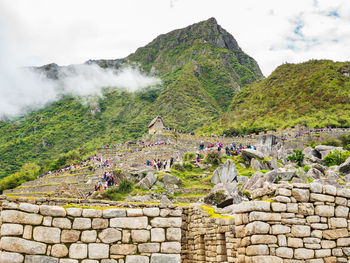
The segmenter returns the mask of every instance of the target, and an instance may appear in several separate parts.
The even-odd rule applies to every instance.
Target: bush
[[[123,171],[119,168],[116,168],[114,171],[114,175],[116,176],[120,176],[122,172]]]
[[[217,165],[221,164],[222,162],[222,158],[223,158],[221,154],[220,153],[215,151],[216,152],[212,151],[214,152],[208,152],[205,158],[204,162],[208,164]]]
[[[307,165],[303,167],[303,171],[307,173],[310,169],[310,166]]]
[[[183,157],[183,161],[190,161],[195,159],[196,155],[196,153],[192,152],[188,152],[184,154]]]
[[[334,138],[327,138],[326,140],[322,141],[322,144],[325,145],[333,146],[338,147],[342,145],[342,142],[341,141]]]
[[[183,172],[185,170],[183,166],[179,163],[175,163],[173,167],[175,168],[173,169]]]
[[[335,150],[331,152],[327,155],[325,157],[323,160],[327,166],[330,166],[339,165],[346,161],[346,159],[350,157],[350,151],[346,151],[342,152],[336,149]]]
[[[40,168],[39,166],[33,163],[28,163],[30,164],[25,164],[21,169],[21,170],[13,174],[8,176],[1,180],[0,181],[0,192],[1,194],[4,190],[16,188],[17,187],[23,183],[27,181],[31,181],[36,179],[39,174]]]
[[[131,182],[128,180],[122,180],[119,185],[118,189],[120,193],[127,193],[131,192],[132,188],[132,182]]]
[[[287,157],[287,160],[292,160],[290,161],[298,162],[296,163],[300,166],[302,166],[302,163],[304,159],[304,155],[301,150],[293,150],[294,154]]]
[[[193,168],[194,167],[192,163],[188,162],[185,162],[181,165],[183,166],[185,170],[187,170],[191,171]]]

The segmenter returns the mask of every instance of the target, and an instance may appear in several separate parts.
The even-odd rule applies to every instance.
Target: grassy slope
[[[293,127],[298,124],[313,127],[324,127],[329,126],[346,127],[350,127],[350,78],[344,75],[342,71],[350,72],[350,62],[335,62],[327,60],[313,60],[299,64],[284,64],[279,67],[267,78],[256,82],[235,95],[229,110],[219,121],[201,130],[206,131],[228,132],[231,129],[248,132],[280,128]]]
[[[154,116],[161,114],[167,125],[183,130],[190,131],[220,116],[222,112],[226,111],[231,101],[232,97],[239,87],[262,77],[260,70],[255,61],[235,46],[235,40],[229,34],[216,24],[215,20],[211,19],[183,29],[176,30],[158,37],[148,45],[139,49],[124,60],[101,60],[88,62],[96,63],[102,67],[118,68],[123,63],[138,63],[145,72],[154,72],[162,79],[163,83],[161,87],[131,94],[126,92],[106,92],[103,100],[98,98],[98,106],[102,111],[94,115],[90,113],[90,106],[82,104],[78,99],[68,97],[49,105],[43,109],[32,113],[14,122],[0,122],[0,178],[19,170],[24,163],[36,163],[47,169],[70,163],[90,154],[100,145],[136,138],[146,132],[147,125]],[[41,69],[50,70],[54,77],[58,66],[53,64]],[[60,157],[59,162],[55,161]]]

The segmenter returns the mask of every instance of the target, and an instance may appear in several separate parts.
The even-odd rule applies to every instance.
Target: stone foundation
[[[338,189],[333,186],[313,184],[279,184],[275,195],[271,200],[244,202],[231,207],[232,215],[224,216],[215,213],[213,209],[197,204],[189,206],[181,206],[153,204],[119,204],[115,202],[98,201],[87,201],[78,205],[61,206],[73,200],[53,199],[3,199],[1,215],[1,240],[0,263],[38,263],[42,262],[71,263],[127,263],[131,262],[170,263],[237,262],[258,263],[342,263],[350,262],[350,189]]]

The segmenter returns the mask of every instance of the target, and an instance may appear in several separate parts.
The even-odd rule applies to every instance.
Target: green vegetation
[[[214,151],[212,152],[208,152],[205,158],[204,162],[208,164],[217,165],[218,165],[222,163],[223,155],[219,152]]]
[[[118,187],[114,187],[110,188],[106,191],[101,193],[101,197],[104,199],[107,199],[117,201],[123,200],[125,199],[127,195],[131,193],[133,189],[133,186],[131,182],[127,180],[122,180],[119,185]]]
[[[339,139],[333,138],[328,138],[322,142],[322,144],[327,145],[338,147],[342,147],[346,149],[346,150],[350,150],[350,134],[342,134]]]
[[[307,173],[311,168],[309,167],[311,166],[306,165],[303,167],[303,171]]]
[[[287,160],[290,160],[295,162],[299,165],[297,166],[302,166],[302,163],[304,159],[304,155],[301,150],[293,150],[294,154],[291,155],[287,157]]]
[[[34,164],[25,164],[21,169],[21,170],[1,180],[0,181],[0,193],[3,193],[4,190],[15,188],[24,182],[29,181],[36,179],[39,174],[40,167],[38,165]]]
[[[331,152],[327,155],[325,157],[323,160],[326,165],[328,166],[339,165],[346,161],[346,159],[350,157],[350,151],[343,151],[345,152],[340,151],[337,149],[335,149],[335,150]]]
[[[206,133],[217,133],[234,134],[249,133],[293,127],[300,125],[314,128],[323,127],[350,127],[350,78],[345,75],[344,72],[350,72],[350,62],[335,62],[328,60],[311,60],[307,62],[298,64],[291,64],[287,63],[280,66],[267,78],[256,82],[243,89],[238,93],[234,95],[230,110],[221,117],[218,121],[214,121],[200,130]]]
[[[32,112],[16,120],[8,121],[0,121],[0,153],[1,157],[0,178],[17,172],[26,163],[35,163],[40,166],[41,173],[67,165],[76,163],[94,153],[97,147],[101,145],[110,144],[136,139],[146,132],[148,123],[157,115],[161,115],[164,119],[167,126],[186,131],[191,131],[214,119],[227,110],[231,102],[232,97],[239,88],[263,77],[256,62],[242,51],[238,46],[230,45],[221,45],[219,39],[235,43],[233,37],[217,25],[215,19],[210,19],[183,29],[176,30],[159,36],[150,43],[124,59],[118,60],[100,60],[92,62],[103,68],[117,69],[126,64],[132,65],[141,64],[141,69],[150,74],[154,72],[161,78],[162,84],[132,93],[122,90],[104,89],[103,98],[90,98],[91,104],[83,103],[83,99],[67,96],[38,111]],[[50,64],[40,69],[48,71],[57,66]]]

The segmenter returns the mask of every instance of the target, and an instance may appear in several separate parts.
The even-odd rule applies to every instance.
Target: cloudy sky
[[[146,45],[158,35],[213,17],[217,19],[218,23],[235,37],[242,49],[257,60],[265,76],[269,75],[277,66],[285,62],[300,62],[312,59],[330,59],[340,61],[350,60],[350,0],[342,0],[220,0],[110,0],[0,0],[0,49],[4,47],[10,48],[22,65],[41,65],[53,62],[62,65],[84,62],[89,59],[104,59],[122,58],[133,52],[139,47]]]

